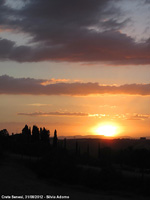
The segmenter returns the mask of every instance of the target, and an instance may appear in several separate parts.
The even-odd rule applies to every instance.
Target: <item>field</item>
[[[96,139],[81,139],[77,140],[67,140],[66,144],[67,152],[69,152],[69,158],[63,157],[61,160],[60,157],[65,155],[58,151],[53,158],[49,161],[47,156],[43,157],[39,156],[33,156],[21,153],[13,152],[9,150],[5,150],[1,156],[0,169],[0,195],[49,195],[49,197],[53,198],[58,195],[70,197],[70,199],[78,199],[95,200],[99,199],[104,200],[117,200],[136,199],[138,200],[149,199],[149,194],[137,193],[134,186],[130,184],[134,183],[136,179],[141,180],[143,175],[140,169],[123,164],[122,169],[119,164],[113,163],[112,155],[116,152],[120,151],[120,149],[130,149],[131,152],[131,145],[134,150],[142,145],[143,148],[149,145],[149,140],[145,141],[137,140],[106,140],[100,141]],[[106,147],[111,149],[111,163],[108,156],[109,163],[105,162],[105,158],[103,161],[104,166],[94,161],[97,161],[99,142],[100,142],[101,155],[109,156],[104,150]],[[71,168],[67,173],[64,168],[68,165],[72,167],[69,162],[67,165],[61,163],[69,159],[71,154],[72,159],[76,159],[75,164],[75,168]],[[124,183],[121,179],[119,180],[120,177],[124,177],[128,180],[132,180],[128,187],[123,189],[118,187],[119,182],[124,184],[123,187],[129,182]],[[149,181],[149,171],[148,173],[144,167],[144,182],[140,182],[142,188],[148,179]],[[63,147],[63,139],[58,142],[58,149]],[[110,177],[106,176],[111,168],[115,169],[114,174],[110,173]],[[52,174],[57,172],[66,174],[66,177],[59,174],[56,177]],[[56,172],[53,167],[57,168],[58,160],[60,164]],[[75,154],[80,148],[80,156]],[[74,170],[75,175],[67,175]],[[121,172],[121,176],[117,175],[118,171]],[[110,164],[109,170],[107,172],[108,164]],[[117,181],[113,182],[114,177]],[[130,187],[135,190],[129,190]],[[96,180],[99,176],[100,180]],[[83,163],[79,158],[82,158]],[[89,155],[87,156],[87,149]]]

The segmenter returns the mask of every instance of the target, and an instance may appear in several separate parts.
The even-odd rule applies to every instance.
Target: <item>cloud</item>
[[[44,81],[44,82],[40,84],[45,86],[53,83],[62,82],[68,82],[70,80],[68,79],[58,79],[52,78],[52,79]]]
[[[59,112],[55,111],[57,112],[40,112],[26,113],[18,113],[18,115],[29,116],[68,116],[81,117],[79,116],[84,117],[89,115],[87,113],[77,112]]]
[[[86,117],[102,119],[116,120],[145,120],[150,119],[150,115],[148,114],[129,113],[123,114],[117,114],[111,115],[113,114],[108,114],[96,113],[96,114],[80,112],[61,112],[57,111],[51,112],[44,112],[38,111],[40,112],[23,113],[17,113],[17,115],[24,116],[38,117],[39,116],[45,117],[52,116],[69,117]]]
[[[35,103],[31,104],[27,104],[27,106],[33,106],[40,107],[47,106],[45,107],[52,106],[52,104],[44,104],[38,103]]]
[[[117,119],[128,120],[143,120],[150,119],[150,114],[146,114],[134,113],[127,113],[125,114],[117,114],[113,115],[113,119]]]
[[[146,114],[142,114],[134,113],[135,114],[130,115],[132,114],[127,114],[126,117],[127,120],[145,120],[150,118],[150,115]]]
[[[112,114],[114,115],[110,114],[101,114],[97,113],[99,114],[91,114],[87,115],[90,117],[94,117],[102,119],[103,118],[108,118],[112,120],[116,119],[119,120],[117,119],[122,120],[145,120],[150,119],[150,114],[146,114],[134,113],[118,114]]]
[[[108,108],[111,109],[109,108],[114,109],[118,107],[115,105],[110,105],[104,104],[106,105],[101,105],[98,107],[103,108]]]
[[[134,39],[120,31],[124,27],[129,23],[131,19],[125,17],[122,10],[117,5],[118,1],[104,0],[99,1],[95,0],[78,0],[74,1],[66,0],[44,0],[44,4],[42,0],[36,0],[22,1],[21,5],[25,4],[17,9],[13,6],[10,6],[10,4],[6,4],[6,1],[2,0],[0,4],[0,27],[2,31],[8,29],[20,33],[26,33],[32,37],[27,45],[17,46],[15,42],[1,38],[0,43],[0,60],[13,60],[19,62],[59,61],[78,62],[106,62],[110,64],[150,64],[150,57],[149,53],[150,49],[150,44],[149,39],[140,43],[136,43]]]
[[[33,95],[62,95],[77,96],[98,95],[104,94],[117,95],[150,95],[150,84],[127,84],[118,86],[114,85],[101,85],[97,83],[87,82],[88,83],[76,82],[71,83],[69,82],[58,82],[46,85],[41,84],[44,82],[47,82],[48,80],[39,79],[27,78],[15,78],[5,75],[1,76],[0,77],[0,94],[12,94]]]
[[[149,4],[150,2],[150,0],[144,0],[146,1],[144,2]]]

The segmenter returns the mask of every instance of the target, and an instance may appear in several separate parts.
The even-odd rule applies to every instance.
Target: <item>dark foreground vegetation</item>
[[[33,126],[32,131],[27,125],[22,129],[22,133],[9,135],[6,129],[0,131],[0,161],[2,161],[4,157],[4,152],[9,152],[21,156],[27,166],[31,168],[40,178],[43,178],[48,180],[59,181],[59,183],[63,183],[71,185],[79,185],[99,191],[110,191],[114,192],[118,191],[127,192],[148,196],[150,195],[150,140],[143,139],[139,140],[125,139],[106,140],[102,139],[86,139],[58,140],[56,130],[54,131],[54,135],[50,138],[50,132],[44,128],[38,128],[37,126]]]

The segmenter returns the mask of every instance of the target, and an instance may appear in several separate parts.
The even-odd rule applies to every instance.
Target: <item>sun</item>
[[[108,124],[104,124],[106,125],[100,125],[95,128],[94,129],[94,133],[100,135],[102,135],[108,137],[112,137],[116,135],[117,133],[117,131],[118,127],[114,125]]]

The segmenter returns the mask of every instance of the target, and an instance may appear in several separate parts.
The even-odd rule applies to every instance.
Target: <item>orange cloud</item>
[[[143,114],[133,113],[119,114],[109,115],[111,114],[98,113],[94,114],[90,113],[78,112],[61,112],[57,111],[51,112],[44,112],[38,111],[40,112],[23,113],[17,113],[17,115],[28,116],[32,116],[30,117],[35,116],[33,117],[38,116],[45,116],[43,117],[49,116],[53,116],[70,117],[92,117],[102,119],[112,119],[129,120],[143,120],[150,119],[150,114]]]
[[[57,79],[53,78],[49,80],[47,80],[41,83],[41,85],[46,86],[50,84],[61,82],[68,82],[70,80],[68,79]]]

